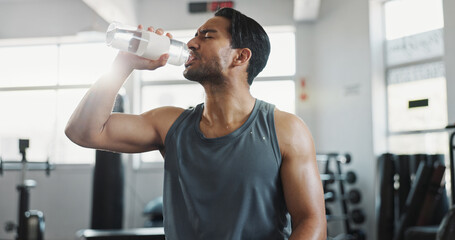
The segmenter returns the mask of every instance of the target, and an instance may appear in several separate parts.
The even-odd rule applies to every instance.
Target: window
[[[32,45],[0,46],[0,62],[2,69],[0,76],[0,108],[3,112],[0,128],[0,154],[4,160],[21,160],[17,144],[19,138],[30,139],[30,146],[27,152],[27,160],[32,161],[44,161],[48,159],[55,163],[93,163],[95,155],[93,150],[80,147],[71,142],[64,134],[64,128],[71,114],[89,87],[101,74],[107,70],[115,55],[115,51],[111,51],[102,43],[65,43],[58,44]]]
[[[431,153],[447,153],[448,135],[443,130],[448,123],[447,112],[447,104],[445,70],[443,62],[444,47],[442,29],[444,25],[443,21],[442,0],[396,0],[384,2],[384,11],[386,42],[387,99],[388,103],[388,141],[389,151],[398,154]]]
[[[253,96],[259,99],[275,104],[279,109],[293,113],[295,112],[295,85],[293,80],[295,73],[295,36],[293,27],[273,27],[271,28],[266,28],[271,42],[271,51],[267,65],[264,69],[253,82],[250,90]],[[193,107],[204,101],[204,89],[198,84],[186,80],[183,76],[183,66],[174,66],[169,65],[155,71],[143,71],[140,73],[141,85],[141,111],[143,112],[161,106],[176,106],[184,108]],[[143,162],[156,162],[162,161],[162,157],[158,151],[140,154]],[[173,33],[174,38],[187,42],[191,39],[195,31],[178,31]]]
[[[77,44],[63,44],[59,46],[59,85],[70,85],[91,84],[100,76],[108,70],[116,53],[113,49],[109,48],[103,43],[81,43]]]
[[[389,0],[384,4],[386,39],[391,40],[437,29],[443,28],[444,24],[443,19],[443,15],[442,0]]]
[[[0,65],[2,66],[2,70],[0,73],[0,87],[12,87],[35,86],[48,86],[57,84],[58,49],[56,45],[43,45],[41,46],[28,46],[6,47],[0,48]]]

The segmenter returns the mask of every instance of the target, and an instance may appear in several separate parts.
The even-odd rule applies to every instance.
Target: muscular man
[[[153,70],[166,64],[168,55],[164,54],[156,61],[144,59],[127,53],[119,53],[113,64],[110,72],[100,78],[91,88],[76,109],[68,123],[66,133],[70,139],[81,146],[118,152],[133,153],[160,150],[165,161],[164,193],[164,224],[167,239],[302,239],[326,239],[326,221],[322,186],[315,158],[315,151],[311,135],[303,121],[294,115],[281,111],[270,104],[254,98],[248,90],[253,80],[266,64],[270,50],[269,39],[262,27],[254,20],[233,9],[226,8],[219,11],[198,29],[193,39],[187,42],[192,54],[185,65],[184,76],[189,80],[198,82],[205,88],[205,102],[192,109],[183,109],[175,107],[161,107],[138,115],[111,113],[117,92],[134,69]],[[163,34],[163,29],[156,29],[157,34]]]

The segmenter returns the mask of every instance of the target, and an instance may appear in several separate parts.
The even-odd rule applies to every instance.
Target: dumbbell
[[[331,209],[326,206],[325,209],[326,216],[327,215],[332,215]]]
[[[348,153],[344,154],[332,153],[329,153],[325,154],[316,154],[316,160],[322,162],[326,162],[332,159],[339,162],[343,164],[347,164],[351,162],[351,155]]]
[[[348,238],[346,239],[359,240],[364,240],[366,239],[366,235],[365,232],[359,229],[355,230],[351,230],[348,234]]]
[[[357,178],[356,174],[352,171],[348,171],[347,173],[343,174],[336,174],[332,172],[331,172],[324,174],[320,174],[320,177],[322,181],[327,181],[328,183],[332,183],[335,181],[345,181],[350,184],[352,184],[356,182]]]
[[[361,195],[360,191],[356,189],[353,189],[348,192],[348,193],[343,196],[342,196],[340,200],[346,200],[353,204],[356,204],[360,202],[361,200]],[[334,190],[326,190],[325,194],[324,192],[324,197],[326,202],[332,202],[336,200],[337,198],[336,194]]]
[[[363,223],[365,220],[365,216],[364,212],[360,209],[354,209],[351,213],[350,215],[353,222],[357,224]]]
[[[333,221],[344,220],[349,219],[353,221],[354,223],[359,224],[363,223],[365,220],[365,216],[364,212],[360,209],[354,209],[350,214],[346,215],[337,216],[326,214],[327,221]]]

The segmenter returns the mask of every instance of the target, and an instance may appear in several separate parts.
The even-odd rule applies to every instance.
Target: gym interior
[[[161,155],[155,152],[139,154],[116,154],[82,148],[71,142],[64,134],[65,125],[84,93],[110,65],[117,51],[105,45],[106,30],[110,22],[116,21],[136,26],[140,24],[162,27],[177,39],[186,42],[193,36],[196,29],[220,7],[231,6],[261,23],[269,35],[272,49],[268,64],[251,86],[252,95],[275,104],[278,108],[295,114],[305,121],[314,138],[318,164],[325,193],[328,239],[366,239],[370,240],[411,239],[447,239],[455,223],[451,207],[453,203],[453,138],[455,115],[455,0],[243,0],[206,2],[185,0],[0,0],[0,140],[0,239],[36,239],[59,240],[88,239],[164,239],[160,222],[161,197],[163,193],[164,164]],[[159,106],[172,105],[188,108],[203,101],[204,93],[200,86],[183,78],[181,66],[166,66],[155,72],[135,71],[119,93],[117,111],[137,114]]]

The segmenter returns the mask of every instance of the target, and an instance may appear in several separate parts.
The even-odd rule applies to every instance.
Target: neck
[[[227,85],[223,86],[210,86],[206,85],[204,86],[206,94],[204,109],[200,125],[202,130],[204,127],[205,129],[209,128],[217,132],[216,134],[209,134],[213,136],[219,136],[227,134],[233,131],[242,125],[247,120],[255,105],[255,99],[250,95],[249,88],[243,87],[237,87]]]

